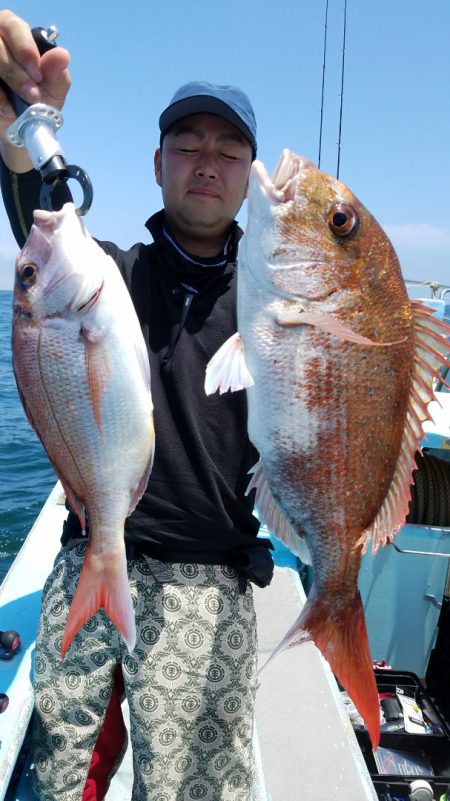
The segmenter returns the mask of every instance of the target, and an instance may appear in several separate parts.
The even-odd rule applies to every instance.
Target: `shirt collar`
[[[161,210],[153,215],[147,220],[146,225],[155,242],[162,241],[165,245],[169,244],[172,249],[189,264],[204,267],[224,267],[227,263],[236,261],[238,244],[243,232],[236,221],[233,221],[230,227],[230,234],[224,248],[223,253],[218,255],[217,257],[205,259],[189,253],[177,242],[173,234],[168,227],[164,210]]]

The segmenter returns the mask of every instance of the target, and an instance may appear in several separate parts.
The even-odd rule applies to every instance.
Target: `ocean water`
[[[12,291],[0,291],[0,581],[3,579],[55,482],[56,477],[39,440],[29,424],[22,407],[16,386],[11,361]]]

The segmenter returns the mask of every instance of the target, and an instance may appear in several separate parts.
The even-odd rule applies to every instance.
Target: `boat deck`
[[[261,672],[256,711],[255,754],[258,771],[252,801],[306,801],[319,795],[341,801],[375,801],[376,795],[333,677],[325,661],[311,642],[280,654]],[[22,651],[9,662],[0,662],[0,689],[11,697],[9,707],[0,718],[0,801],[36,801],[28,783],[28,767],[24,768],[17,787],[7,790],[32,711],[31,669],[42,588],[59,546],[59,534],[66,511],[61,502],[61,487],[56,485],[0,589],[0,629],[16,628],[22,636]],[[275,576],[269,588],[255,590],[255,604],[257,609],[260,665],[264,665],[268,657],[298,614],[305,600],[294,557],[282,546],[277,546]],[[106,801],[127,801],[131,798],[132,772],[130,749],[120,770],[111,783]]]
[[[306,644],[279,655],[261,673],[256,707],[255,748],[256,776],[252,801],[308,801],[314,797],[331,798],[341,801],[363,801],[377,798],[360,750],[339,695],[336,683],[327,665],[313,644]],[[263,666],[291,623],[296,619],[305,599],[293,557],[279,546],[276,553],[277,564],[272,584],[263,590],[254,587],[255,603],[258,619],[259,663]],[[112,782],[106,801],[130,801],[132,780],[131,748],[127,750],[123,765]],[[327,765],[326,775],[322,766]]]

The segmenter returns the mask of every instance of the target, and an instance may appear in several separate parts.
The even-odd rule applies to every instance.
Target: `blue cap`
[[[169,105],[162,113],[159,120],[159,125],[161,133],[161,141],[167,132],[176,122],[185,117],[194,114],[205,113],[214,114],[223,118],[237,127],[250,143],[255,157],[257,148],[256,139],[256,121],[253,109],[247,96],[238,87],[227,85],[222,86],[199,81],[188,83],[179,88],[172,98]]]

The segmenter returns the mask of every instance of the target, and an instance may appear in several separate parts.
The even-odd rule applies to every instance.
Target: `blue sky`
[[[64,112],[64,125],[58,135],[68,161],[83,166],[94,182],[94,204],[86,219],[90,231],[99,238],[111,239],[123,247],[149,239],[143,223],[162,203],[153,175],[153,152],[158,143],[158,116],[176,89],[186,81],[196,79],[239,85],[251,97],[258,121],[259,157],[272,172],[284,146],[317,162],[319,134],[325,0],[229,0],[219,3],[214,0],[168,0],[164,3],[110,0],[39,0],[19,0],[9,6],[33,26],[54,24],[60,29],[59,43],[70,50],[73,85]],[[383,225],[395,245],[405,278],[450,282],[450,0],[348,0],[345,74],[340,177]],[[344,0],[329,0],[327,63],[321,166],[325,171],[336,174]],[[17,249],[2,208],[0,212],[0,288],[12,288],[14,259]],[[239,218],[245,227],[245,208]]]

